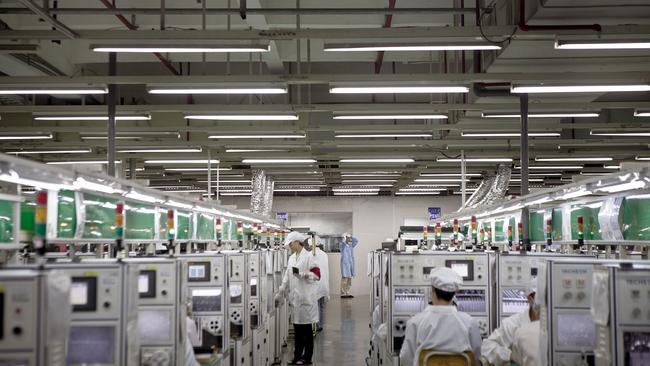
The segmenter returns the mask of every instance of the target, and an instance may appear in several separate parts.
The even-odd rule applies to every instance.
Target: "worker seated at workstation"
[[[481,352],[482,358],[490,364],[497,366],[514,364],[524,366],[540,366],[539,360],[540,306],[535,303],[535,295],[537,291],[537,279],[534,277],[527,286],[526,293],[529,305],[526,311],[511,316],[503,320],[500,327],[495,330],[488,338],[484,340],[481,346]]]
[[[409,319],[406,325],[405,338],[399,355],[401,364],[406,366],[410,365],[417,366],[421,364],[426,365],[423,355],[425,353],[439,353],[452,354],[447,356],[459,357],[470,360],[472,364],[476,364],[480,354],[480,346],[481,342],[480,331],[476,322],[471,316],[463,312],[459,312],[453,304],[453,299],[463,282],[462,277],[452,269],[444,267],[439,267],[432,270],[430,274],[432,283],[432,303],[421,312]]]

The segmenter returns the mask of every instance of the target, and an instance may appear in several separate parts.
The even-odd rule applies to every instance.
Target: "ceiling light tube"
[[[209,87],[152,87],[148,89],[148,93],[153,94],[211,94],[222,95],[245,94],[287,94],[287,86],[277,87],[262,87],[260,86],[256,87],[252,86],[248,87],[243,86],[239,87]]]
[[[422,177],[462,177],[462,173],[420,173],[421,178]],[[479,177],[483,175],[479,173],[478,173],[466,173],[465,176],[468,177]]]
[[[383,187],[392,187],[395,185],[393,184],[386,184],[366,183],[352,183],[345,182],[341,183],[343,184],[350,187],[350,188],[359,187],[366,187],[370,188]]]
[[[603,168],[606,169],[621,169],[621,165],[620,164],[618,165],[604,165]]]
[[[511,132],[513,133],[507,132],[461,132],[461,137],[517,137],[517,138],[521,137],[521,132]],[[558,137],[562,135],[557,132],[529,132],[528,135],[530,137]]]
[[[650,41],[644,39],[632,40],[599,39],[597,40],[556,40],[555,45],[555,49],[586,50],[608,50],[631,49],[650,49]]]
[[[570,162],[575,161],[579,162],[584,161],[596,162],[605,161],[611,161],[614,159],[611,157],[536,157],[534,161],[549,162]]]
[[[378,190],[377,192],[334,192],[333,194],[336,196],[375,196],[379,194]]]
[[[253,194],[251,193],[236,193],[224,192],[220,192],[219,195],[222,196],[250,196]]]
[[[145,202],[152,203],[160,203],[164,202],[162,199],[144,194],[138,192],[134,190],[129,190],[131,191],[127,192],[124,196],[128,198]]]
[[[203,172],[203,171],[207,172],[208,168],[164,168],[165,171],[178,172]],[[232,168],[211,168],[211,171],[227,171],[232,170]]]
[[[647,157],[637,156],[636,155],[635,160],[640,161],[650,161],[650,157]]]
[[[635,92],[650,91],[650,84],[626,84],[594,85],[512,85],[511,87],[511,92],[516,94],[521,93],[533,94],[540,93],[598,93],[621,92]]]
[[[220,179],[219,182],[221,184],[227,184],[246,183],[251,183],[251,180],[228,180]],[[209,181],[205,180],[199,180],[196,182],[201,183],[206,183]],[[216,179],[213,179],[212,182],[215,183],[216,183]]]
[[[274,192],[320,192],[320,189],[316,188],[292,188],[288,189],[274,189]]]
[[[463,51],[486,50],[498,50],[502,47],[495,44],[484,42],[460,42],[456,43],[387,43],[383,44],[379,43],[369,44],[325,44],[323,50],[326,52],[369,52],[392,51]]]
[[[334,86],[329,88],[330,94],[434,94],[457,93],[468,93],[470,88],[463,86],[419,86],[415,85],[413,86],[352,86],[348,87],[342,86],[338,87]]]
[[[368,158],[370,159],[360,158],[358,159],[342,159],[338,161],[341,163],[413,163],[415,160],[411,158],[396,158],[378,159]]]
[[[438,192],[445,191],[448,189],[446,188],[402,188],[398,190],[401,192]]]
[[[452,178],[445,179],[443,178],[437,179],[439,178],[418,178],[413,181],[417,182],[438,183],[447,183],[462,182],[462,178],[458,179]],[[466,179],[466,182],[469,182],[469,179]]]
[[[231,189],[229,190],[225,190],[221,192],[228,193],[248,193],[252,192],[252,189]]]
[[[535,113],[529,113],[528,116],[530,118],[588,118],[599,117],[600,114],[597,112],[546,112],[544,113],[539,112]],[[481,116],[485,118],[521,118],[521,115],[518,113],[496,112],[482,112]]]
[[[359,178],[368,177],[381,177],[386,178],[395,177],[399,177],[402,175],[398,174],[348,174],[344,173],[340,175],[343,178],[356,178],[361,177]]]
[[[244,164],[312,164],[318,162],[314,159],[243,159],[242,162]]]
[[[531,170],[576,170],[583,169],[583,165],[573,165],[569,166],[529,166],[530,171]],[[514,169],[521,169],[521,167],[519,166],[515,166]]]
[[[52,139],[54,135],[50,134],[46,134],[44,135],[0,135],[0,140],[35,140]]]
[[[395,195],[434,195],[440,195],[440,192],[424,191],[420,192],[420,191],[413,192],[409,191],[403,191],[401,190],[397,192],[396,191]]]
[[[108,89],[104,87],[90,87],[86,88],[82,87],[54,87],[50,88],[34,87],[24,87],[26,88],[17,87],[11,88],[8,87],[4,88],[0,88],[0,95],[77,95],[100,94],[108,94]]]
[[[82,141],[83,140],[106,140],[109,138],[106,136],[81,136]],[[116,136],[115,139],[118,140],[138,140],[142,138],[143,137],[135,136]]]
[[[335,120],[418,120],[441,119],[448,119],[448,116],[443,114],[418,114],[420,115],[412,114],[406,114],[402,115],[336,115],[332,118]]]
[[[46,162],[47,165],[72,165],[93,164],[108,164],[108,160],[86,160],[82,161],[56,161]],[[116,160],[115,163],[117,164],[121,164],[121,160]]]
[[[630,131],[626,132],[624,131],[619,132],[615,131],[596,131],[592,130],[591,132],[590,130],[590,135],[597,136],[610,136],[633,137],[646,137],[650,136],[650,131]]]
[[[511,162],[514,160],[511,158],[464,158],[465,162]],[[458,158],[437,158],[436,161],[439,162],[462,162],[462,159]]]
[[[393,183],[398,181],[395,179],[387,179],[367,180],[355,180],[357,179],[348,180],[344,179],[343,181],[342,179],[342,184],[361,183]]]
[[[8,154],[20,155],[31,154],[64,154],[87,153],[91,153],[92,149],[89,148],[85,149],[63,150],[21,150],[11,151],[5,152]]]
[[[598,192],[599,191],[610,193],[615,193],[630,190],[638,189],[642,189],[646,187],[647,183],[642,180],[635,180],[630,182],[617,184],[615,185],[596,188]]]
[[[209,163],[214,164],[218,164],[221,162],[216,159],[207,160],[203,159],[185,159],[171,160],[164,159],[160,160],[145,160],[144,163],[147,164],[207,164]]]
[[[186,45],[176,44],[178,45],[131,45],[127,44],[113,45],[91,45],[92,51],[97,52],[137,53],[247,53],[270,52],[270,45],[266,44],[254,45],[256,44],[247,45],[243,44],[239,45],[225,45],[193,44],[189,43]]]
[[[202,152],[202,148],[171,148],[167,149],[165,148],[154,149],[156,148],[151,149],[143,148],[141,149],[136,148],[132,149],[120,149],[116,151],[119,153],[185,153],[198,152]]]
[[[270,114],[248,115],[240,115],[236,114],[226,115],[227,114],[219,115],[213,114],[211,115],[185,115],[184,119],[203,120],[211,120],[234,121],[290,121],[299,120],[299,116],[296,114]]]
[[[262,135],[210,135],[209,138],[212,139],[302,139],[307,136],[303,134],[285,134],[281,135],[267,134]]]
[[[39,121],[108,121],[109,117],[106,115],[34,115],[33,119]],[[132,121],[151,120],[151,114],[142,114],[140,115],[116,115],[115,118],[116,121]]]
[[[378,188],[366,188],[368,189],[361,188],[340,188],[336,187],[331,189],[336,192],[373,192],[381,190]]]
[[[530,178],[529,177],[528,182],[544,182],[544,179],[538,178]],[[521,178],[512,178],[511,177],[510,182],[521,182]]]
[[[637,117],[650,117],[650,110],[635,110],[634,112],[634,116]]]
[[[335,135],[335,138],[428,138],[432,137],[432,134],[341,134],[339,135]]]
[[[273,149],[226,149],[225,153],[240,153],[259,152],[285,152],[289,150]]]

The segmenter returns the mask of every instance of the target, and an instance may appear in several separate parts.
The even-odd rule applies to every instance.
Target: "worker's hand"
[[[309,272],[302,272],[300,275],[300,277],[306,280],[310,279],[309,278]]]
[[[279,295],[281,294],[276,294],[274,297],[275,308],[279,307],[282,301],[282,296]]]

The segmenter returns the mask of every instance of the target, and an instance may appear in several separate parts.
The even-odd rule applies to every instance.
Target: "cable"
[[[490,14],[494,11],[496,11],[496,6],[497,0],[493,0],[490,4],[486,6],[484,11],[481,14],[481,10],[479,10],[480,14],[478,20],[478,26],[482,37],[488,42],[493,44],[500,45],[507,42],[512,40],[512,36],[517,32],[517,26],[514,26],[512,33],[502,40],[498,40],[490,39],[485,33],[483,27],[483,19],[486,14]]]

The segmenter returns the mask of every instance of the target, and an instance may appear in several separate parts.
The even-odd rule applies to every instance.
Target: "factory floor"
[[[316,335],[314,345],[313,365],[360,366],[366,365],[365,359],[368,355],[370,334],[369,296],[359,296],[349,299],[342,299],[338,296],[332,296],[326,306],[326,314],[324,330]],[[284,355],[283,365],[290,361],[293,354],[293,340],[291,339]]]

